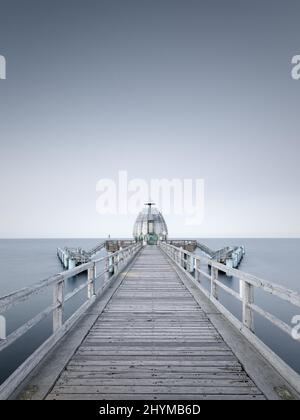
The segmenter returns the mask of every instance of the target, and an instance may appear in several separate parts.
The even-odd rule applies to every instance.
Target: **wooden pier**
[[[47,344],[19,368],[0,388],[0,397],[5,398],[36,399],[97,399],[101,400],[118,399],[174,399],[252,399],[299,399],[300,377],[254,335],[253,328],[253,310],[259,311],[283,329],[289,328],[253,304],[253,288],[257,286],[300,307],[300,297],[297,293],[260,281],[254,277],[211,261],[211,275],[200,270],[200,258],[189,252],[163,242],[158,246],[144,246],[136,244],[117,252],[109,257],[110,264],[103,273],[97,274],[97,261],[88,263],[68,271],[52,282],[55,286],[54,301],[54,332]],[[65,279],[88,269],[87,283],[83,286],[88,288],[88,301],[72,321],[63,322],[62,316],[64,297],[62,286]],[[217,290],[220,286],[243,304],[243,321],[234,320],[218,302]],[[218,270],[228,271],[240,276],[242,294],[235,293],[217,279]],[[25,291],[21,295],[0,299],[0,312],[16,299],[24,299]],[[201,285],[201,278],[204,274],[211,282],[211,292],[205,292]],[[95,279],[104,275],[98,292],[95,288]]]
[[[137,258],[120,286],[64,370],[47,398],[52,399],[136,399],[157,399],[232,398],[260,399],[264,396],[242,368],[240,363],[184,285],[170,262],[158,248],[146,247]]]

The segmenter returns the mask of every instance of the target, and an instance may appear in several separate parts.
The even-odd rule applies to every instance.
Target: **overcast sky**
[[[1,192],[0,237],[111,236],[131,236],[134,216],[100,216],[96,211],[96,182],[102,178],[116,178],[119,170],[127,170],[129,178],[203,178],[205,183],[205,216],[201,226],[189,227],[184,224],[183,217],[166,217],[170,236],[300,236],[300,116],[300,82],[291,78],[291,58],[300,52],[300,1],[185,0],[0,0],[0,53],[7,58],[7,80],[0,80],[0,186]]]

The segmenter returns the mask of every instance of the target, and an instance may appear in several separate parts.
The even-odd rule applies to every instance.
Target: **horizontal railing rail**
[[[262,317],[270,322],[282,331],[292,336],[292,327],[274,315],[265,310],[254,303],[254,289],[256,288],[285,301],[297,307],[300,307],[300,293],[279,285],[271,283],[252,275],[227,266],[216,261],[203,256],[200,256],[165,242],[160,242],[159,246],[193,281],[196,285],[210,300],[231,323],[240,330],[243,335],[266,357],[286,380],[300,393],[300,376],[255,335],[254,330],[254,313],[258,314]],[[242,303],[242,322],[235,316],[220,302],[218,294],[220,288],[238,301]],[[219,271],[239,279],[239,293],[227,286],[218,279]],[[210,287],[208,291],[201,283],[201,275],[210,281]],[[212,268],[210,274],[200,268],[202,261]]]
[[[74,324],[84,313],[89,306],[95,301],[96,297],[101,295],[107,288],[111,282],[126,265],[128,264],[141,248],[141,243],[135,243],[135,244],[103,257],[80,265],[71,270],[67,270],[56,275],[52,276],[37,284],[30,286],[9,294],[0,298],[0,314],[5,312],[12,307],[25,301],[51,287],[53,288],[53,302],[49,306],[12,332],[4,339],[0,339],[0,352],[11,345],[35,326],[52,313],[52,335],[28,358],[29,362],[25,361],[0,387],[0,399],[7,398],[26,376],[51,349],[56,343]],[[74,313],[68,320],[64,321],[64,305],[76,295],[87,288],[87,296],[85,301]],[[86,281],[71,292],[65,295],[65,280],[87,271],[87,277]],[[104,268],[99,274],[97,271],[97,266],[100,262],[104,263]],[[96,291],[96,280],[102,279],[99,287]],[[37,355],[36,359],[33,354]]]
[[[103,241],[103,242],[91,249],[92,250],[87,251],[87,253],[89,256],[93,256],[94,255],[100,251],[105,247],[106,241]]]

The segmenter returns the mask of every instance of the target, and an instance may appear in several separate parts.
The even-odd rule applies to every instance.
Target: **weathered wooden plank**
[[[70,370],[64,371],[60,378],[61,379],[100,379],[110,380],[111,379],[153,379],[157,378],[162,379],[201,379],[214,379],[223,380],[221,379],[242,380],[247,381],[249,379],[246,374],[240,371],[236,372],[224,372],[220,371],[214,372],[189,372],[181,371],[177,372],[157,370],[143,370],[139,369],[134,371],[128,370],[120,371],[117,372],[110,370],[91,371],[93,372],[86,371],[78,372],[79,371]]]
[[[215,395],[203,394],[199,395],[191,394],[143,394],[138,393],[130,394],[73,394],[67,393],[69,394],[58,394],[50,393],[46,400],[66,400],[64,399],[73,400],[104,400],[149,400],[265,400],[265,397],[261,395],[236,395],[235,393],[231,395]]]
[[[158,350],[154,351],[148,350],[132,350],[134,351],[126,350],[119,350],[115,351],[111,350],[110,351],[100,350],[94,347],[88,348],[82,348],[82,347],[78,350],[77,354],[82,355],[87,355],[106,356],[120,357],[129,356],[142,356],[146,357],[151,356],[159,356],[178,357],[195,356],[193,357],[202,356],[225,356],[232,353],[228,350],[219,351],[210,349],[208,350],[184,351],[178,352],[179,351],[173,352],[169,350]]]
[[[173,351],[177,350],[179,351],[190,350],[215,349],[213,348],[221,349],[225,349],[230,351],[224,342],[220,340],[206,341],[201,343],[195,342],[184,343],[186,342],[172,343],[162,343],[164,342],[153,343],[153,345],[149,347],[145,347],[144,343],[131,343],[133,342],[123,343],[119,344],[114,342],[110,343],[99,343],[98,340],[92,340],[88,339],[84,340],[80,348],[89,347],[93,347],[97,346],[103,348],[103,350],[111,350],[116,351],[124,349],[133,350],[135,349],[140,350],[164,350]]]
[[[218,343],[222,344],[224,342],[220,339],[214,338],[214,339],[195,342],[195,341],[188,341],[183,342],[166,340],[164,341],[156,341],[151,343],[147,343],[151,348],[155,347],[159,347],[163,348],[167,346],[170,348],[181,346],[198,347],[209,345],[219,344]],[[102,346],[104,348],[105,346],[110,347],[114,346],[118,348],[125,345],[131,347],[141,346],[145,347],[145,341],[136,341],[138,340],[126,342],[124,341],[120,342],[116,341],[109,341],[105,340],[105,341],[97,339],[96,341],[89,341],[89,344]]]
[[[254,383],[249,379],[217,379],[187,378],[178,380],[178,378],[168,378],[170,379],[162,378],[147,378],[143,379],[137,378],[128,378],[124,379],[116,378],[101,378],[64,377],[57,380],[57,386],[63,386],[67,387],[80,386],[98,386],[104,387],[105,386],[162,386],[175,387],[179,386],[198,387],[214,387],[218,388],[233,387],[255,387]]]
[[[175,393],[197,395],[201,394],[222,395],[230,394],[241,395],[261,395],[260,391],[256,387],[246,386],[222,386],[218,387],[214,386],[179,386],[181,385],[173,386],[163,386],[159,385],[151,386],[141,386],[143,385],[133,386],[130,385],[126,386],[117,386],[87,385],[78,385],[68,386],[56,385],[53,393],[60,394],[60,393],[69,394],[67,393],[76,394],[108,394],[108,395],[116,393],[121,394],[131,393],[132,394],[138,393],[153,394],[171,394]]]

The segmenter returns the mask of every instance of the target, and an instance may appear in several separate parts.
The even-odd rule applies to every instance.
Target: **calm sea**
[[[62,271],[62,266],[56,255],[56,248],[65,246],[74,247],[80,246],[85,249],[91,248],[99,243],[101,239],[26,239],[22,240],[0,240],[0,296],[40,281],[55,273]],[[289,288],[300,292],[300,275],[298,271],[300,256],[300,239],[201,239],[201,241],[213,249],[217,249],[228,245],[246,245],[246,254],[240,266],[241,270],[258,276],[271,282],[283,285]],[[51,334],[51,317],[43,321],[11,346],[0,353],[0,383],[45,340]],[[255,333],[291,366],[300,373],[300,344],[259,316],[255,316]],[[17,305],[6,313],[7,325],[7,333],[11,332],[28,320],[51,303],[52,297],[52,289],[32,298],[28,302]],[[255,302],[287,323],[291,325],[291,320],[294,315],[300,315],[300,308],[294,307],[273,296],[268,295],[259,291],[255,291]],[[220,295],[221,302],[234,313],[237,317],[241,319],[241,305],[223,291]],[[67,303],[64,316],[69,317],[85,299],[85,291],[82,291],[78,296]],[[68,280],[66,286],[66,294],[78,286],[87,279],[84,274]],[[235,279],[228,277],[221,275],[221,281],[238,291],[239,282]],[[203,277],[203,284],[209,287],[208,283]]]

